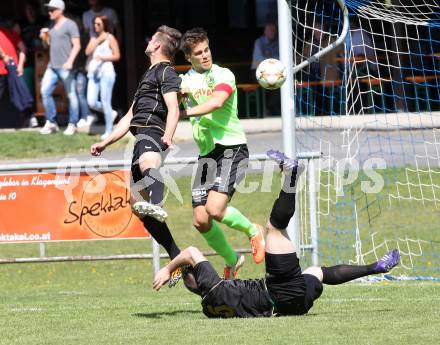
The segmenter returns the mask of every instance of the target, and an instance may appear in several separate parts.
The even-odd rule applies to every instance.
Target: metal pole
[[[160,247],[156,240],[152,238],[152,250],[153,260],[152,258],[153,264],[153,270],[155,276],[159,271],[160,269]]]
[[[285,82],[281,88],[281,107],[282,121],[283,149],[288,157],[296,158],[295,138],[295,95],[293,75],[294,77],[293,54],[292,23],[290,1],[282,0],[278,0],[278,17],[279,39],[279,44],[280,60],[286,68],[287,73],[287,77]],[[298,232],[299,228],[299,219],[296,212],[288,226],[287,231],[295,246],[299,255],[300,242],[299,239],[300,237]]]
[[[40,254],[40,258],[44,258],[45,256],[45,244],[44,242],[40,242],[39,244]]]
[[[317,229],[316,208],[316,187],[315,166],[314,159],[309,159],[308,162],[308,167],[307,171],[308,175],[309,193],[309,211],[311,234],[312,256],[312,264],[317,267],[318,263],[318,233]]]
[[[279,44],[280,60],[286,68],[287,72],[287,77],[285,82],[281,88],[281,105],[282,121],[283,143],[284,152],[291,157],[295,157],[296,152],[295,147],[295,130],[294,119],[295,115],[294,110],[294,101],[293,64],[293,52],[292,29],[292,23],[290,7],[286,0],[278,0],[278,16],[279,38]]]
[[[122,255],[116,255],[94,256],[85,255],[77,256],[70,256],[48,257],[41,258],[37,257],[27,258],[13,258],[7,259],[0,258],[0,264],[32,263],[60,262],[77,261],[93,261],[116,260],[120,260],[153,259],[153,254],[124,254]],[[252,251],[248,248],[241,248],[234,250],[238,253],[251,253]],[[205,256],[213,256],[218,255],[216,252],[211,251],[201,253]],[[160,254],[160,258],[169,258],[167,253]]]
[[[69,173],[73,170],[82,171],[88,168],[96,168],[99,172],[112,171],[119,169],[130,169],[131,165],[131,161],[127,160],[100,160],[92,158],[92,159],[85,161],[80,161],[74,160],[70,162],[65,161],[57,162],[24,163],[0,165],[0,173],[9,172],[37,171],[41,173],[57,169],[70,168]],[[196,157],[182,157],[178,158],[170,158],[165,160],[164,165],[176,165],[195,164],[199,158]],[[297,152],[297,158],[299,159],[320,158],[323,153],[316,151],[312,152]],[[268,160],[266,154],[257,154],[249,156],[249,161],[264,161]]]

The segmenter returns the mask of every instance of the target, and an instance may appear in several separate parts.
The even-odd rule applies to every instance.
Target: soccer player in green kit
[[[248,236],[253,253],[253,258],[256,263],[261,263],[264,259],[264,244],[263,228],[259,225],[252,223],[237,209],[227,204],[234,193],[236,185],[244,178],[249,156],[245,134],[237,116],[237,90],[233,73],[229,69],[213,64],[206,31],[201,28],[195,28],[187,31],[182,37],[181,49],[193,67],[182,77],[181,91],[184,96],[184,102],[185,109],[181,115],[189,117],[193,128],[193,136],[200,150],[196,177],[192,187],[193,223],[195,227],[203,236],[211,248],[224,258],[226,266],[224,272],[225,279],[234,279],[238,269],[243,265],[244,257],[236,253],[226,239],[219,222],[229,227],[242,232]]]

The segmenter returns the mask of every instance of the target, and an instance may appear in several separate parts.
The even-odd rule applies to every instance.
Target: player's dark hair
[[[162,25],[155,31],[160,34],[158,36],[158,40],[161,42],[162,52],[164,55],[171,59],[173,59],[179,48],[180,42],[182,35],[177,29],[172,28],[165,25]]]
[[[180,48],[186,56],[190,55],[193,47],[200,42],[209,41],[207,34],[207,32],[202,28],[198,27],[186,31],[182,37],[181,41]]]

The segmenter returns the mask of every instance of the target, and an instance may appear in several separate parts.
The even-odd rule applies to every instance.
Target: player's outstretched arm
[[[212,97],[205,101],[205,102],[185,110],[182,110],[183,116],[191,117],[192,116],[199,116],[209,114],[218,109],[222,107],[231,94],[225,91],[215,91]]]
[[[91,155],[98,156],[104,151],[106,147],[122,138],[128,132],[133,115],[132,111],[133,105],[132,105],[126,114],[118,123],[113,130],[106,139],[100,142],[96,143],[91,146],[90,151]]]
[[[178,268],[186,265],[190,265],[193,267],[197,264],[203,261],[207,261],[206,257],[204,257],[200,250],[195,247],[189,247],[184,250],[157,273],[153,281],[153,288],[158,291],[170,278],[171,273]]]

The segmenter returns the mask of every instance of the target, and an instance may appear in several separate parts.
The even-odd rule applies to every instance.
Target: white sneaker
[[[100,140],[104,140],[111,134],[109,133],[105,132],[107,133],[102,134],[100,138],[102,139]]]
[[[88,125],[92,125],[95,121],[96,123],[97,117],[95,115],[91,114],[92,115],[88,115],[86,121]]]
[[[76,125],[76,126],[78,129],[81,128],[85,127],[89,125],[85,119],[81,118]]]
[[[67,127],[64,131],[63,134],[67,136],[70,136],[76,133],[76,127],[73,123],[69,123]]]
[[[34,128],[38,127],[38,121],[36,117],[35,116],[31,116],[30,120],[29,121],[29,126],[30,128]]]
[[[46,120],[46,122],[44,126],[40,131],[40,135],[41,134],[45,135],[54,133],[59,131],[59,128],[57,124],[53,123],[49,122],[51,121]]]
[[[116,110],[112,110],[112,122],[113,124],[116,120],[118,116],[118,112]]]
[[[133,205],[133,209],[142,217],[147,216],[153,217],[155,219],[160,222],[164,222],[168,216],[167,212],[161,207],[150,203],[145,201],[140,201],[142,202],[137,202]]]

